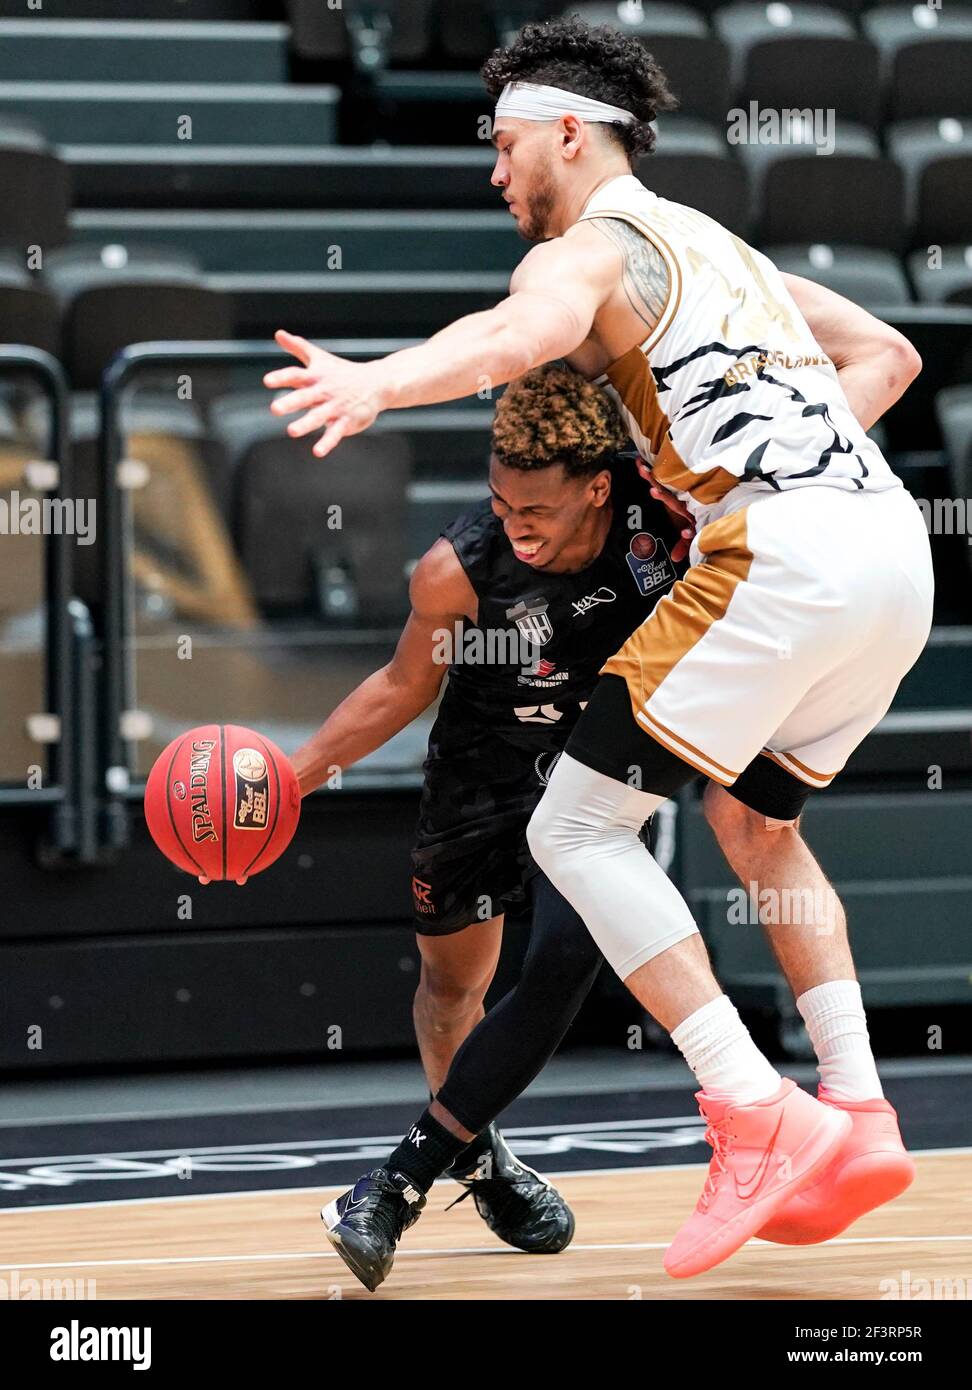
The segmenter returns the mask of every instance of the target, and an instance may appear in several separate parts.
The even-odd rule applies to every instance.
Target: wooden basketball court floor
[[[919,1295],[949,1297],[972,1295],[972,1148],[916,1153],[918,1176],[909,1192],[861,1220],[841,1237],[822,1245],[794,1249],[754,1240],[713,1272],[691,1280],[673,1281],[662,1271],[663,1250],[699,1195],[706,1165],[689,1164],[574,1172],[555,1178],[578,1218],[574,1243],[558,1257],[528,1256],[509,1249],[491,1235],[468,1200],[447,1213],[445,1208],[461,1190],[449,1182],[436,1183],[421,1219],[404,1237],[392,1274],[375,1296],[365,1292],[324,1240],[318,1210],[347,1185],[65,1204],[0,1210],[0,1280],[75,1281],[75,1292],[98,1299],[345,1299],[610,1300],[671,1299],[876,1300]]]

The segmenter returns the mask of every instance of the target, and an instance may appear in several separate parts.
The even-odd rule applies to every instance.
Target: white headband
[[[591,122],[634,124],[637,118],[630,111],[573,93],[562,88],[523,82],[507,83],[496,104],[494,118],[505,117],[538,121],[551,121],[570,114]]]

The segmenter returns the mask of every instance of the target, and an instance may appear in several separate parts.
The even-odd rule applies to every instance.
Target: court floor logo
[[[382,1161],[401,1135],[380,1135],[361,1138],[314,1139],[161,1150],[93,1153],[7,1160],[0,1171],[0,1192],[30,1192],[33,1200],[45,1189],[53,1194],[88,1185],[117,1194],[117,1184],[145,1183],[162,1192],[181,1187],[184,1193],[188,1185],[180,1182],[190,1161],[194,1194],[207,1177],[217,1179],[220,1191],[239,1185],[226,1180],[233,1177],[250,1187],[270,1188],[279,1185],[278,1179],[344,1163],[357,1165]],[[612,1166],[625,1157],[632,1161],[651,1153],[679,1151],[703,1144],[704,1123],[697,1115],[512,1128],[504,1131],[520,1157],[550,1160],[570,1155],[610,1156]]]

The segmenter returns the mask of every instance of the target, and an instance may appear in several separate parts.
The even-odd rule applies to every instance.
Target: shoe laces
[[[389,1178],[384,1176],[374,1178],[376,1190],[370,1194],[370,1217],[374,1224],[380,1227],[382,1233],[390,1242],[395,1243],[401,1236],[411,1213],[411,1205],[398,1186]],[[398,1202],[382,1200],[392,1196],[399,1198]]]
[[[727,1123],[725,1118],[718,1121],[709,1120],[704,1139],[713,1149],[713,1155],[704,1186],[697,1205],[698,1210],[705,1212],[716,1192],[719,1181],[726,1171],[726,1161],[729,1149],[730,1137]]]
[[[528,1194],[519,1190],[521,1185],[532,1187],[527,1174],[524,1179],[512,1179],[500,1177],[482,1178],[470,1180],[463,1193],[445,1208],[449,1210],[471,1196],[482,1199],[488,1203],[494,1218],[502,1220],[508,1217],[514,1218],[532,1209]]]

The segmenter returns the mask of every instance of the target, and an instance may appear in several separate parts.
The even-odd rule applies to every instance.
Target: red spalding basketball
[[[144,803],[147,826],[157,846],[172,863],[206,883],[212,880],[233,880],[239,884],[270,866],[286,849],[297,827],[300,811],[299,783],[289,760],[274,744],[253,730],[233,725],[209,725],[193,729],[174,740],[158,758],[147,780]]]

